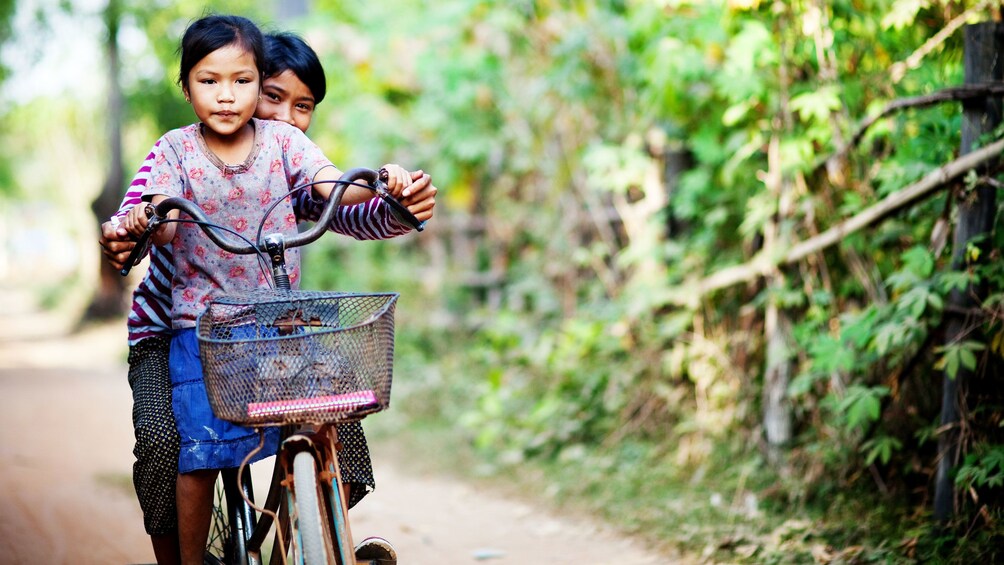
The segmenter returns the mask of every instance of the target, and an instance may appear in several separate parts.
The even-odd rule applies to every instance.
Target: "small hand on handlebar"
[[[155,205],[167,198],[163,196],[159,197],[155,196],[152,203],[136,206],[131,209],[121,224],[122,228],[135,238],[142,236],[147,229],[150,222],[151,218],[155,218]],[[177,217],[178,213],[172,209],[173,215],[169,214],[166,218],[156,218],[155,221],[173,217]],[[153,234],[155,240],[156,242],[156,234]],[[154,228],[159,227],[155,225]]]
[[[433,209],[435,205],[435,199],[438,189],[432,184],[430,175],[426,174],[421,170],[410,173],[410,183],[401,193],[399,200],[417,219],[424,223],[433,217]]]
[[[99,238],[99,243],[102,249],[103,254],[109,262],[116,270],[122,269],[130,253],[136,244],[128,232],[116,222],[109,221],[101,224],[101,234]]]

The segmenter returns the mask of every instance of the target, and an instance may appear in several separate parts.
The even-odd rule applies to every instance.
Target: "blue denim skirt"
[[[180,438],[179,473],[185,473],[203,469],[219,469],[239,466],[248,453],[259,445],[261,435],[254,429],[240,426],[221,420],[214,415],[206,392],[196,330],[188,329],[175,330],[170,346],[169,365],[172,388],[172,405]],[[279,442],[279,427],[265,427],[265,447],[253,458],[252,462],[274,455],[277,451]]]

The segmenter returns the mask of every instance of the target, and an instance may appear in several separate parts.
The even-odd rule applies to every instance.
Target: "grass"
[[[495,358],[480,359],[470,344],[438,343],[434,333],[399,341],[393,408],[366,424],[372,443],[393,442],[394,451],[419,470],[456,477],[516,498],[562,513],[594,516],[625,533],[645,540],[652,547],[700,563],[785,564],[819,563],[824,564],[879,563],[892,565],[985,563],[1004,562],[1004,517],[1000,508],[960,512],[977,518],[941,529],[933,527],[922,472],[913,472],[913,484],[881,494],[866,470],[849,477],[836,476],[856,468],[839,446],[822,443],[785,452],[783,464],[770,464],[751,440],[755,433],[733,428],[728,433],[679,427],[650,433],[650,441],[623,439],[608,445],[593,444],[563,445],[552,436],[546,438],[557,451],[522,447],[519,438],[535,439],[517,427],[523,421],[503,411],[499,420],[482,403]],[[475,448],[476,436],[489,426],[495,440],[481,445],[505,446],[506,452]],[[536,422],[536,432],[558,423]],[[487,392],[505,400],[506,390],[500,389]],[[447,351],[437,356],[427,354],[431,351]]]
[[[894,497],[881,497],[866,486],[814,496],[810,501],[792,501],[789,485],[755,453],[717,446],[700,466],[677,463],[676,453],[645,444],[622,444],[613,449],[575,449],[552,459],[508,460],[477,452],[463,430],[450,421],[431,417],[411,418],[402,410],[391,410],[369,421],[367,429],[375,445],[389,445],[416,470],[449,475],[515,498],[543,505],[554,512],[596,517],[668,555],[680,555],[688,562],[768,564],[844,564],[991,563],[1003,559],[1000,528],[976,528],[972,534],[960,536],[957,529],[941,531],[930,528],[930,518]]]

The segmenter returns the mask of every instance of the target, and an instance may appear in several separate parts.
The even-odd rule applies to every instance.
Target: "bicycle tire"
[[[317,465],[311,452],[304,451],[294,455],[294,492],[297,515],[296,521],[305,565],[324,565],[334,562],[334,552],[330,528],[322,502],[324,498],[320,495],[320,486],[317,476]]]

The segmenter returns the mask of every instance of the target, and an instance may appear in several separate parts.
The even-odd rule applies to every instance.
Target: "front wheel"
[[[326,512],[320,494],[320,485],[317,478],[317,469],[315,460],[311,452],[305,451],[296,454],[293,461],[295,505],[297,516],[297,524],[304,561],[308,565],[324,565],[335,562],[334,553],[331,542],[332,538]]]
[[[204,560],[204,565],[223,565],[231,560],[233,549],[231,526],[227,514],[228,510],[226,498],[224,493],[223,474],[221,473],[218,477],[214,487],[214,502],[210,527],[210,533],[207,543],[206,554]]]

